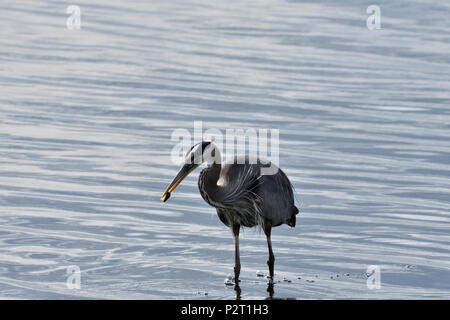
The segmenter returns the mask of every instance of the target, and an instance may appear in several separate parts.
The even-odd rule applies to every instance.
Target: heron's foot
[[[241,300],[241,289],[239,285],[240,284],[236,284],[234,287],[234,289],[236,293],[236,300]]]
[[[236,285],[238,286],[240,281],[238,276],[237,278],[236,275],[234,277],[230,274],[228,274],[224,281],[224,284],[228,286]],[[237,282],[236,280],[237,279]]]

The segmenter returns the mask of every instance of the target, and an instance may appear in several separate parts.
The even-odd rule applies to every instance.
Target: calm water
[[[368,30],[366,9],[372,2],[354,0],[337,6],[331,1],[239,1],[238,5],[222,1],[75,1],[1,1],[0,8],[0,298],[233,299],[236,292],[223,284],[226,276],[233,271],[234,248],[231,234],[197,192],[197,172],[188,177],[165,204],[158,199],[179,168],[170,161],[172,131],[181,127],[192,132],[194,121],[203,121],[204,128],[267,128],[280,130],[280,165],[295,185],[300,211],[295,229],[283,226],[273,230],[276,267],[275,298],[450,298],[450,4],[446,1],[376,1],[381,8],[381,30]],[[267,249],[264,234],[247,228],[241,235],[242,299],[267,298],[267,280],[256,276],[258,270],[266,272]],[[66,29],[66,7],[72,3],[81,7],[81,30]],[[381,289],[369,290],[366,285],[366,269],[370,264],[381,267]],[[67,266],[76,265],[81,269],[81,289],[67,289]]]

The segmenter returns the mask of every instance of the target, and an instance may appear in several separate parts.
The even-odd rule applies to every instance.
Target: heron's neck
[[[217,206],[217,204],[220,200],[221,191],[221,187],[217,183],[220,177],[221,169],[222,168],[221,163],[208,163],[207,167],[204,169],[202,171],[199,178],[199,186],[200,192],[202,196],[206,202],[213,206]]]
[[[220,186],[217,184],[220,177],[222,167],[221,162],[221,154],[218,148],[211,142],[212,151],[211,149],[204,153],[204,160],[207,164],[207,168],[203,169],[199,177],[199,189],[202,196],[206,202],[213,206],[217,206],[217,204],[220,200],[221,190]]]

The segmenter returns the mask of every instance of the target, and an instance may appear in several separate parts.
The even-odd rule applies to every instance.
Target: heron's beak
[[[176,176],[161,197],[161,201],[166,202],[169,198],[171,193],[184,179],[186,177],[198,166],[194,164],[185,164],[180,170]]]

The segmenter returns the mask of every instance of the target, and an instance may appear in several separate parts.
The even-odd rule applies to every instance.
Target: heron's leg
[[[269,293],[269,297],[266,299],[273,299],[274,291],[274,286],[273,281],[269,281],[268,286],[266,291]]]
[[[240,225],[238,224],[234,224],[232,228],[234,238],[235,250],[235,265],[234,269],[235,277],[235,284],[238,285],[240,272],[241,267],[240,263],[239,246],[239,237]]]
[[[269,258],[267,262],[269,268],[270,278],[272,280],[273,280],[274,274],[274,266],[275,258],[273,254],[271,240],[271,231],[272,227],[270,226],[268,226],[264,228],[264,231],[266,235],[268,247],[269,254]]]

